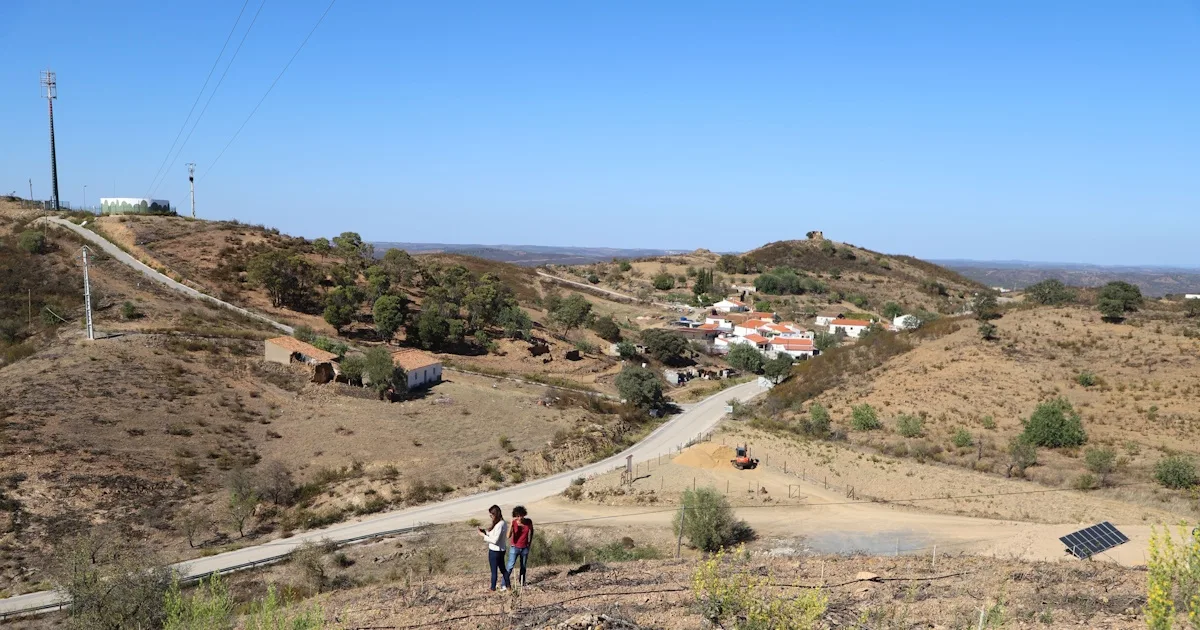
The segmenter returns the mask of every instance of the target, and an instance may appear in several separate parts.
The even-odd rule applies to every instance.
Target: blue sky
[[[1200,0],[1138,2],[800,2],[413,3],[339,0],[253,119],[216,165],[211,164],[327,6],[327,0],[266,0],[245,43],[187,145],[155,196],[186,203],[186,161],[197,162],[199,215],[264,223],[308,238],[352,229],[373,240],[543,244],[739,250],[821,229],[832,238],[884,251],[934,258],[1007,259],[1200,266],[1200,75]],[[38,98],[38,70],[51,66],[61,83],[55,109],[61,197],[73,203],[103,195],[144,195],[244,2],[14,2],[0,5],[0,191],[46,196],[49,178],[45,101]],[[251,0],[208,89],[212,88],[262,0]]]

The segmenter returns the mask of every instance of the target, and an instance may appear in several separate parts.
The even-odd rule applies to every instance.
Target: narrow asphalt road
[[[215,298],[176,281],[158,272],[135,258],[106,239],[92,231],[59,217],[41,217],[37,221],[68,229],[98,247],[108,255],[141,273],[149,279],[164,285],[170,289],[197,299],[202,299],[226,309],[268,324],[288,334],[293,334],[293,327],[275,321],[266,316]]]
[[[661,425],[647,437],[625,451],[601,461],[572,470],[499,490],[456,498],[432,504],[386,513],[356,522],[344,523],[225,553],[178,563],[174,567],[184,576],[210,573],[282,556],[306,542],[328,540],[343,541],[426,523],[436,524],[462,522],[473,517],[484,520],[488,507],[494,504],[502,506],[506,513],[513,505],[530,503],[559,494],[569,486],[573,479],[606,473],[620,467],[631,454],[635,463],[644,462],[674,451],[716,426],[724,415],[726,402],[733,398],[745,401],[765,391],[755,381],[728,388],[698,403]],[[16,612],[63,603],[63,595],[55,591],[41,591],[0,600],[0,618]],[[542,514],[540,518],[552,519],[554,514]]]

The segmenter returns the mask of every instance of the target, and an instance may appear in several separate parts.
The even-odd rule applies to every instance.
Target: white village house
[[[770,340],[768,344],[768,351],[776,356],[781,353],[787,354],[795,358],[806,358],[814,356],[817,352],[812,339],[806,338],[784,337],[777,337]]]
[[[713,308],[717,311],[722,313],[741,312],[748,310],[747,305],[738,299],[731,298],[727,298],[713,304]]]
[[[1184,297],[1186,299],[1200,299],[1200,294],[1185,294]]]
[[[816,327],[828,327],[832,321],[843,318],[844,314],[837,311],[823,311],[825,312],[820,312],[816,315],[814,323]]]
[[[856,338],[868,327],[873,323],[866,320],[839,319],[832,320],[829,324],[829,332],[835,334],[840,331],[850,338]]]
[[[431,386],[441,381],[443,368],[442,363],[429,353],[410,348],[393,351],[391,355],[393,364],[404,369],[407,376],[407,390],[412,390]]]

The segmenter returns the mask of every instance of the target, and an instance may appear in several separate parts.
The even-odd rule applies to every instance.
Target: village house
[[[801,338],[777,337],[770,340],[768,346],[769,352],[777,356],[780,353],[787,354],[795,358],[810,358],[818,353],[815,348],[813,339]]]
[[[850,338],[856,338],[868,327],[873,323],[866,320],[839,319],[832,320],[829,324],[829,332],[835,334],[840,331]]]
[[[775,322],[777,319],[777,314],[772,312],[758,311],[749,311],[744,314],[749,318],[761,320],[767,322]]]
[[[735,298],[727,298],[713,304],[713,309],[718,312],[724,313],[739,312],[743,312],[748,310],[747,304]]]
[[[310,344],[289,336],[284,336],[265,340],[264,345],[264,360],[285,365],[300,363],[313,368],[312,381],[318,383],[326,383],[335,379],[339,371],[336,361],[338,357],[334,353],[322,350]]]
[[[705,317],[705,326],[711,325],[721,330],[727,331],[731,331],[734,324],[727,316],[710,315]]]
[[[392,352],[391,356],[393,364],[404,369],[407,375],[407,390],[412,390],[431,386],[441,381],[443,368],[442,363],[429,353],[416,349],[406,348]]]
[[[1184,297],[1186,299],[1200,299],[1200,294],[1185,294]]]
[[[735,324],[733,331],[735,336],[744,337],[751,334],[758,334],[760,327],[765,326],[768,322],[756,319],[749,319],[741,323]]]
[[[816,327],[828,327],[833,320],[844,318],[844,313],[837,311],[822,311],[816,315],[814,323]]]

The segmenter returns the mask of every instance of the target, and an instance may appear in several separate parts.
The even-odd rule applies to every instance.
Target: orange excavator
[[[759,460],[750,456],[750,450],[748,445],[740,445],[735,448],[735,458],[730,461],[738,470],[753,469],[759,464]]]

